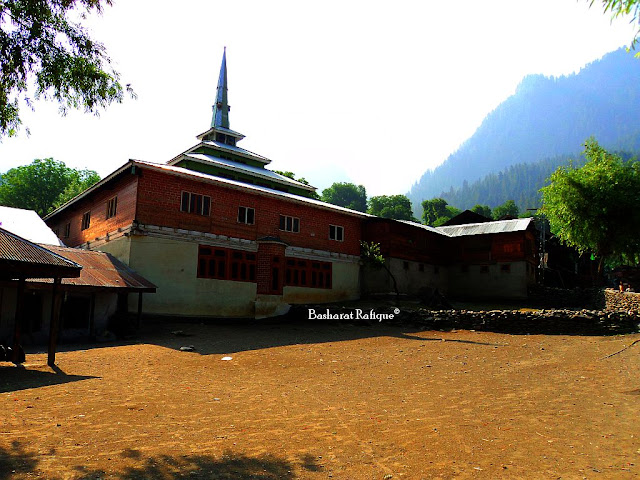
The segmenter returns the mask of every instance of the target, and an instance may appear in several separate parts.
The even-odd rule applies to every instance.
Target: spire
[[[228,104],[227,95],[227,81],[226,58],[226,46],[224,50],[217,88],[216,102],[213,106],[213,113],[211,127],[219,127],[229,129],[229,112],[230,108]]]

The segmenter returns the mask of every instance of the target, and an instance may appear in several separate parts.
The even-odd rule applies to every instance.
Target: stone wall
[[[630,292],[622,292],[612,289],[606,289],[604,293],[607,310],[616,311],[630,311],[640,312],[640,293]]]
[[[329,313],[329,317],[321,321],[337,320],[341,323],[370,324],[384,324],[424,330],[437,330],[446,331],[458,329],[496,332],[514,334],[583,335],[611,335],[632,333],[640,331],[640,311],[575,310],[559,309],[523,311],[519,310],[492,310],[488,311],[409,309],[401,308],[399,313],[395,314],[394,307],[380,307],[373,310],[376,315],[388,315],[393,314],[393,318],[385,317],[380,321],[357,317],[357,309],[345,307],[320,306],[297,306],[291,309],[288,316],[300,320],[308,318],[308,309],[313,308],[318,312]],[[365,316],[370,310],[364,310]]]

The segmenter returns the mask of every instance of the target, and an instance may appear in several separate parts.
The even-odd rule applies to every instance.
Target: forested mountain
[[[416,209],[422,200],[440,196],[442,192],[448,192],[452,199],[456,189],[492,173],[500,179],[500,170],[505,176],[515,175],[529,178],[526,182],[539,183],[534,179],[545,174],[554,162],[567,155],[577,158],[586,139],[592,136],[607,150],[640,151],[640,60],[622,48],[584,67],[579,73],[561,77],[549,77],[534,75],[525,77],[518,87],[515,94],[507,99],[488,115],[472,137],[433,171],[427,171],[408,193]],[[498,204],[502,201],[480,196],[481,189],[478,184],[475,203]],[[549,159],[532,168],[521,165],[540,161],[542,159]],[[460,205],[450,203],[461,208],[469,204],[466,200]],[[498,187],[503,189],[514,188],[520,182],[515,182],[512,187]],[[522,198],[525,204],[531,200]]]

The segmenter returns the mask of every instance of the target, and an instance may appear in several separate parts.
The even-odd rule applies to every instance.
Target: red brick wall
[[[59,238],[68,246],[76,246],[116,230],[121,227],[125,227],[131,224],[135,217],[136,207],[136,197],[138,177],[129,173],[125,173],[119,178],[113,180],[65,210],[45,222],[54,230],[58,229]],[[106,219],[107,207],[107,201],[117,195],[117,216]],[[83,214],[87,211],[91,212],[90,228],[81,231],[81,226]],[[65,227],[66,223],[70,223],[70,233],[69,238],[64,238]]]
[[[222,235],[253,240],[268,236],[277,236],[290,245],[355,255],[359,255],[359,244],[361,233],[361,219],[347,215],[285,200],[211,184],[143,168],[139,181],[139,198],[137,212],[137,220],[143,224],[151,224],[212,233]],[[211,212],[209,216],[180,212],[181,192],[186,191],[211,197]],[[281,214],[300,218],[300,233],[293,233],[279,230],[279,218]],[[255,224],[250,226],[237,222],[238,206],[255,208]],[[329,224],[344,226],[344,242],[329,240]]]

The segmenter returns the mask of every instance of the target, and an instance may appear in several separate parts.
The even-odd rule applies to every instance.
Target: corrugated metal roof
[[[523,231],[528,228],[533,219],[531,218],[522,218],[520,219],[504,220],[480,223],[436,227],[436,230],[446,234],[451,237],[488,234],[505,233]]]
[[[79,273],[80,265],[49,249],[31,242],[15,234],[0,228],[0,273],[3,278],[14,278],[16,274],[29,277],[49,275],[52,271],[58,276],[75,276]]]
[[[230,170],[243,171],[249,174],[267,179],[273,180],[279,183],[285,184],[311,191],[315,191],[315,188],[289,178],[267,169],[256,167],[209,155],[198,153],[191,153],[183,155],[189,159],[193,159],[201,162],[214,164]]]
[[[415,227],[423,229],[437,234],[449,236],[446,233],[441,231],[437,228],[422,224],[410,221],[404,220],[394,220],[414,227]]]
[[[137,273],[129,267],[108,253],[67,247],[51,247],[51,251],[70,259],[83,267],[79,278],[62,279],[62,285],[85,287],[97,287],[111,289],[124,289],[149,292],[155,292],[156,286]],[[34,279],[33,282],[42,283],[50,283],[52,279]]]
[[[39,216],[35,211],[9,207],[5,206],[0,206],[0,227],[28,241],[40,244],[55,245],[63,245],[54,233]]]

